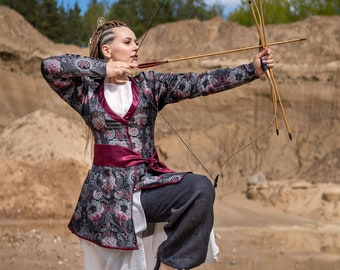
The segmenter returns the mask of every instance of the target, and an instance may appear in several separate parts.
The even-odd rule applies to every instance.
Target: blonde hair
[[[116,20],[108,21],[106,22],[104,18],[100,17],[97,21],[97,28],[93,33],[89,41],[89,56],[95,58],[104,59],[101,49],[102,46],[109,43],[114,40],[115,36],[114,32],[111,30],[114,28],[123,26],[128,27],[126,23]]]
[[[123,26],[128,27],[126,23],[116,20],[108,21],[106,22],[104,18],[100,17],[97,21],[97,26],[96,30],[92,34],[88,44],[89,50],[89,56],[98,59],[105,59],[102,53],[101,48],[104,44],[107,44],[114,40],[115,36],[114,32],[111,30],[114,28]],[[94,142],[93,135],[91,129],[86,126],[86,133],[84,155],[86,155],[88,147],[91,141],[92,146]],[[91,156],[93,156],[93,148],[91,148]]]

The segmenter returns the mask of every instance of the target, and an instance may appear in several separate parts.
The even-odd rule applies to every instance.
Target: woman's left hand
[[[255,68],[256,72],[258,76],[262,76],[264,74],[264,70],[262,69],[261,62],[262,60],[262,63],[267,65],[268,68],[273,68],[274,66],[274,62],[273,55],[272,51],[268,48],[266,48],[254,56],[253,60],[253,64]]]

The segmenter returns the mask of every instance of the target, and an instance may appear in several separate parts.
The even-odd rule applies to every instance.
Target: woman
[[[44,77],[53,90],[80,114],[92,132],[94,140],[94,152],[93,165],[83,185],[77,206],[69,224],[69,229],[80,238],[84,254],[85,269],[146,269],[142,233],[146,233],[147,223],[167,223],[164,227],[166,238],[158,247],[156,269],[190,269],[203,263],[206,258],[209,240],[213,225],[214,187],[206,177],[188,172],[175,172],[159,161],[154,144],[154,131],[157,112],[166,105],[189,98],[221,92],[249,82],[263,75],[261,61],[273,68],[273,57],[269,49],[264,50],[256,55],[251,63],[233,68],[220,69],[199,74],[189,73],[181,74],[150,72],[142,72],[132,77],[132,70],[138,67],[138,43],[135,34],[126,24],[119,21],[109,21],[99,25],[89,41],[90,57],[82,57],[78,55],[66,55],[49,57],[42,62],[41,70]]]

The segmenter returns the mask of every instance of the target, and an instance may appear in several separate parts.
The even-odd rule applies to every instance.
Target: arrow
[[[257,49],[263,47],[260,45],[254,45],[256,46],[252,46],[241,48],[222,51],[204,54],[186,57],[168,60],[151,62],[146,62],[138,65],[138,69],[139,67],[140,69],[153,67],[169,63],[177,62],[195,59],[213,56],[244,51],[248,50]],[[307,39],[305,38],[301,38],[299,39],[294,39],[288,40],[269,43],[268,42],[267,47],[274,46],[291,43],[304,41]]]

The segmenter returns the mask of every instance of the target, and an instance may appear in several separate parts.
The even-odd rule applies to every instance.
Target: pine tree
[[[81,15],[81,10],[77,2],[74,5],[74,7],[69,9],[67,13],[66,20],[67,29],[64,31],[67,33],[65,43],[72,44],[80,46],[87,46],[86,41],[82,39],[83,34],[83,19]]]

